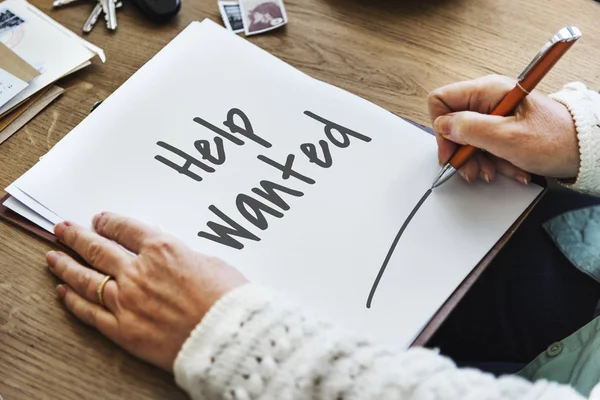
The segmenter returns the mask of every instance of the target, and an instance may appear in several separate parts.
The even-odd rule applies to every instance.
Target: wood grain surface
[[[600,4],[592,0],[314,0],[285,0],[290,24],[280,31],[250,38],[250,41],[312,76],[355,93],[397,114],[428,125],[426,94],[439,85],[492,73],[504,74],[515,77],[548,38],[563,25],[577,25],[584,35],[539,87],[546,92],[557,90],[566,82],[577,80],[600,89]],[[172,376],[129,356],[97,333],[79,323],[64,310],[53,292],[57,282],[47,271],[43,256],[50,248],[47,244],[0,221],[0,394],[6,399],[183,399],[187,396],[175,386]],[[106,50],[107,64],[97,62],[59,82],[67,91],[54,103],[0,147],[0,187],[4,188],[25,172],[44,154],[87,115],[95,102],[108,96],[192,21],[210,18],[220,22],[216,0],[184,0],[180,14],[166,25],[156,25],[146,20],[129,0],[124,0],[126,6],[118,12],[119,29],[111,34],[99,23],[86,39]],[[33,4],[78,34],[94,4],[85,0],[60,10],[52,10],[51,0],[30,0]]]

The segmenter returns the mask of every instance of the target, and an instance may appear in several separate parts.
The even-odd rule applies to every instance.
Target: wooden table
[[[426,97],[430,90],[447,83],[493,73],[516,76],[547,39],[562,25],[576,24],[584,33],[583,37],[540,86],[545,91],[557,90],[566,82],[578,80],[600,89],[600,4],[590,0],[506,0],[286,0],[290,23],[284,30],[249,39],[254,43],[310,75],[355,93],[400,115],[428,124]],[[0,394],[6,399],[102,399],[106,398],[141,399],[183,399],[187,397],[175,386],[173,377],[128,355],[97,333],[79,323],[64,310],[53,292],[57,281],[48,273],[44,260],[48,245],[2,222],[0,226]],[[108,60],[104,65],[98,62],[60,82],[68,90],[54,103],[0,147],[0,187],[4,188],[29,169],[34,163],[88,114],[93,104],[109,95],[192,21],[207,18],[220,21],[216,0],[183,0],[183,7],[179,15],[167,25],[155,25],[145,20],[131,3],[119,12],[119,29],[112,35],[99,23],[87,39],[105,50]],[[52,10],[50,0],[32,0],[33,4],[73,31],[78,32],[91,9],[92,4],[78,4],[61,10]]]

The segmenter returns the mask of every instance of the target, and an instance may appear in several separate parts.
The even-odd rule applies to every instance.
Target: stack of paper
[[[101,49],[87,42],[57,23],[24,0],[6,0],[0,4],[0,143],[34,115],[32,111],[39,110],[48,104],[63,91],[59,88],[49,89],[55,81],[90,64],[90,60],[97,55],[104,61],[105,57]]]
[[[398,231],[439,170],[435,138],[370,102],[310,77],[210,21],[191,24],[52,149],[39,163],[6,189],[13,197],[3,204],[50,232],[54,224],[66,219],[89,227],[96,212],[111,211],[135,217],[174,235],[198,251],[220,257],[241,270],[251,281],[277,289],[321,316],[382,342],[407,346],[448,297],[540,193],[542,188],[501,178],[494,184],[468,184],[454,178],[432,193],[412,221],[396,247],[391,246]],[[368,295],[390,248],[395,248],[370,309],[365,306]]]

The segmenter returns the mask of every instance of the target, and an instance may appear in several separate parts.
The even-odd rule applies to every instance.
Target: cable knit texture
[[[577,179],[573,184],[563,184],[572,189],[585,193],[598,195],[600,192],[600,94],[591,90],[588,90],[583,83],[575,82],[566,85],[563,90],[557,93],[550,95],[550,97],[566,106],[572,115],[575,125],[579,142],[580,152],[580,167]]]
[[[183,346],[174,366],[177,383],[189,393],[193,399],[278,399],[320,399],[343,400],[361,399],[442,400],[470,399],[503,400],[525,399],[530,400],[579,400],[583,399],[572,388],[542,381],[533,384],[516,377],[495,378],[491,375],[474,370],[456,368],[452,361],[431,350],[416,347],[408,350],[394,350],[376,346],[328,324],[312,319],[267,290],[249,284],[230,292],[214,305]]]
[[[279,400],[296,399],[348,400],[357,399],[422,400],[516,400],[583,400],[572,388],[545,381],[529,382],[520,378],[508,376],[499,378],[473,369],[458,369],[453,362],[434,351],[421,348],[395,349],[383,348],[356,337],[329,324],[312,319],[268,290],[248,284],[229,293],[216,303],[184,344],[175,362],[174,368],[176,381],[194,399],[227,399],[232,400],[275,399]],[[580,191],[600,195],[600,96],[580,83],[572,83],[551,97],[568,108],[575,122],[580,148],[581,166],[576,182],[567,186]],[[596,400],[600,389],[593,391],[592,399]]]

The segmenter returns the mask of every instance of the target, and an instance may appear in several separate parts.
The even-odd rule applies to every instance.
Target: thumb
[[[507,117],[488,115],[470,111],[462,111],[449,114],[438,117],[434,122],[434,128],[436,132],[446,139],[462,145],[468,144],[487,151],[496,155],[504,153],[502,150],[506,147],[507,135],[512,128],[513,117]]]

